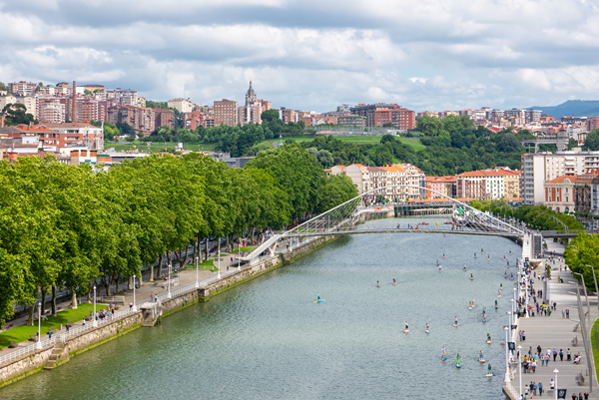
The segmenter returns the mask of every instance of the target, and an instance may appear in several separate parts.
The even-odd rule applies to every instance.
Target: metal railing
[[[68,332],[66,332],[60,335],[60,341],[66,342],[68,337],[76,336],[86,331],[114,322],[127,316],[133,313],[132,309],[129,307],[123,310],[117,311],[109,317],[107,316],[102,319],[98,318],[97,322],[97,326],[93,326],[93,321],[88,322],[84,325],[82,325],[75,327],[70,327]]]
[[[38,349],[38,344],[36,341],[35,343],[19,349],[15,351],[0,357],[0,365],[27,354],[34,352]],[[46,339],[41,341],[41,348],[43,349],[55,343],[56,341],[56,337],[52,337],[54,338]]]

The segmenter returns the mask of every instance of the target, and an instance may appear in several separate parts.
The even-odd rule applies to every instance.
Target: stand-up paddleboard
[[[486,319],[483,319],[482,322],[485,323],[486,323]]]
[[[321,303],[325,301],[324,299],[318,299],[320,300],[315,300],[314,303]]]
[[[407,329],[403,331],[405,334],[409,333],[409,329]]]
[[[474,278],[472,277],[469,278],[472,282]]]
[[[491,340],[487,340],[486,342],[487,344],[491,344],[493,342]]]
[[[456,362],[455,364],[456,368],[461,368],[461,365]]]
[[[491,374],[486,374],[485,377],[492,377],[493,376],[492,372]]]
[[[425,330],[426,335],[427,334],[430,334],[430,331],[429,330]]]
[[[453,323],[455,324],[451,324],[455,327],[458,327],[459,324]]]
[[[442,356],[441,360],[442,358],[442,361],[446,361],[447,357],[446,356]]]
[[[499,309],[498,308],[498,306],[494,306],[495,310]]]
[[[468,307],[470,311],[471,310],[473,309],[473,306],[470,306]]]
[[[485,363],[485,362],[484,358],[479,358],[479,362],[481,363]]]

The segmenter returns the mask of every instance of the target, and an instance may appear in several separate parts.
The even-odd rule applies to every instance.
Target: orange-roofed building
[[[556,178],[548,181],[544,182],[545,196],[544,204],[548,207],[557,212],[565,212],[574,211],[575,207],[575,190],[574,188],[577,177],[575,176],[560,176]]]

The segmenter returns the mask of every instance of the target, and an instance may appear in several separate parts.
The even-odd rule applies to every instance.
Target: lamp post
[[[591,269],[593,273],[593,277],[596,291],[596,295],[598,296],[598,310],[599,308],[599,291],[598,287],[597,282],[595,271],[593,266],[589,265],[587,265],[585,266],[591,268]]]
[[[505,378],[505,382],[510,382],[509,373],[509,355],[508,357],[509,352],[508,347],[509,347],[508,342],[508,326],[507,326],[505,327],[504,327],[506,339],[505,345],[506,351],[506,363]]]
[[[577,280],[573,282],[576,286],[577,304],[578,311],[579,317],[581,314],[583,318],[579,320],[583,342],[587,362],[587,366],[590,376],[593,370],[590,353],[592,351],[592,347],[588,342],[586,326],[585,319],[583,313],[584,313],[581,299],[579,289],[579,284]],[[590,392],[592,393],[593,380],[589,379]]]
[[[221,277],[221,264],[220,260],[221,256],[220,251],[220,239],[219,237],[218,248],[218,271],[217,278],[220,279]]]
[[[518,352],[519,364],[518,362],[519,368],[519,391],[521,397],[522,395],[522,375],[521,356],[521,351],[522,347],[520,344],[518,347]]]
[[[240,271],[240,238],[238,238],[238,254],[237,252],[238,260],[238,271]]]
[[[40,302],[38,306],[39,310],[38,327],[38,337],[37,348],[40,349],[42,348],[41,341],[41,309],[42,303]],[[44,301],[44,299],[41,300]]]
[[[172,264],[169,264],[168,267],[168,271],[169,275],[168,280],[168,289],[167,298],[172,298],[171,289],[171,272]]]
[[[94,310],[92,324],[93,327],[97,327],[96,312],[96,291],[97,287],[94,285],[93,289],[94,291]]]
[[[196,280],[195,287],[198,288],[199,288],[199,260],[197,256],[196,257]]]
[[[557,375],[559,371],[558,372],[557,368],[553,371],[555,375],[554,385],[555,399],[556,400],[558,399],[558,394],[557,379]]]
[[[590,321],[590,307],[587,294],[585,282],[584,284],[584,278],[582,274],[576,272],[573,274],[581,276],[582,284],[584,291],[585,297],[587,305],[587,316]]]
[[[136,287],[135,280],[136,276],[134,274],[133,277],[133,305],[131,309],[134,313],[135,312],[137,311],[136,302],[136,293],[135,291]]]

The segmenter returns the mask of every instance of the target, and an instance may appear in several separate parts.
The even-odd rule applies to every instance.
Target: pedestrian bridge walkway
[[[505,221],[488,214],[438,192],[413,185],[391,185],[372,190],[355,197],[279,235],[274,235],[264,242],[255,250],[239,259],[243,261],[253,262],[265,252],[275,253],[278,244],[290,238],[355,234],[409,233],[432,233],[499,236],[515,239],[524,236],[524,228],[514,221]],[[448,203],[453,204],[452,225],[436,226],[419,225],[411,227],[391,227],[361,226],[364,222],[373,219],[397,216],[397,209],[394,202],[405,197],[404,193],[407,188],[415,188],[428,191],[436,198],[443,198]]]

